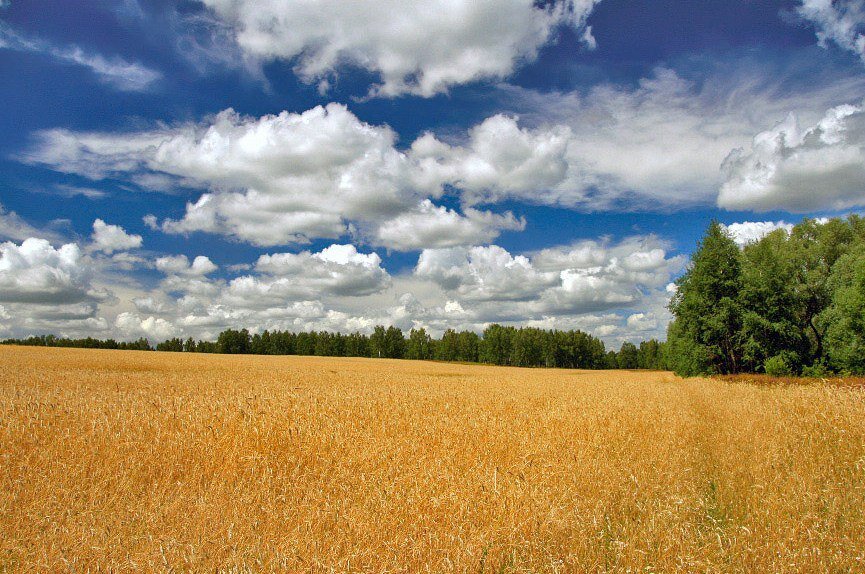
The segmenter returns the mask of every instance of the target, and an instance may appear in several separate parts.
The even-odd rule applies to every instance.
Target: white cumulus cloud
[[[567,179],[569,166],[568,147],[573,142],[573,134],[569,128],[561,126],[532,130],[519,127],[516,117],[495,115],[469,130],[466,146],[452,146],[442,143],[429,133],[412,143],[412,155],[441,179],[465,191],[465,200],[469,203],[493,202],[510,197],[542,203],[556,203],[548,195]]]
[[[165,256],[157,258],[155,264],[156,268],[164,273],[171,275],[191,276],[191,277],[207,275],[217,270],[218,266],[211,261],[207,256],[200,255],[195,257],[191,263],[185,255],[176,255],[172,256]]]
[[[500,79],[509,76],[520,63],[533,60],[541,47],[550,42],[559,26],[568,26],[580,32],[585,44],[591,48],[596,44],[585,22],[598,0],[555,0],[541,4],[532,0],[382,0],[375,2],[352,0],[326,0],[312,3],[304,0],[203,0],[216,15],[233,29],[236,42],[248,57],[262,60],[281,59],[293,62],[295,71],[303,81],[316,83],[323,92],[346,66],[360,67],[380,76],[380,83],[369,90],[373,95],[394,96],[406,93],[427,96],[446,91],[452,86],[483,79]]]
[[[377,253],[362,254],[352,245],[334,244],[316,253],[305,251],[297,254],[287,253],[261,255],[255,265],[255,269],[265,277],[244,276],[230,282],[231,294],[239,294],[248,289],[274,291],[278,293],[303,293],[310,297],[321,293],[351,296],[362,296],[381,291],[389,284],[390,276],[381,265],[382,261]]]
[[[683,267],[684,259],[680,256],[668,257],[664,243],[650,236],[641,238],[630,238],[613,245],[606,241],[583,241],[570,246],[552,248],[528,255],[513,255],[499,246],[423,250],[414,272],[415,276],[434,282],[460,301],[473,304],[466,307],[488,313],[512,314],[526,318],[556,315],[572,315],[633,305],[644,299],[649,292],[662,293],[671,276]],[[484,311],[484,304],[492,305]]]
[[[865,111],[861,105],[841,105],[828,110],[822,119],[812,126],[803,129],[794,113],[773,128],[755,135],[749,150],[739,148],[733,151],[725,161],[723,167],[726,178],[718,193],[718,206],[729,209],[764,211],[782,209],[795,212],[804,212],[827,209],[839,210],[865,205]]]
[[[395,149],[396,134],[389,127],[364,124],[343,105],[332,104],[297,114],[284,112],[259,118],[245,117],[229,109],[203,123],[129,134],[74,133],[62,129],[39,133],[39,144],[23,159],[62,171],[98,178],[121,175],[156,173],[175,177],[186,185],[208,190],[197,201],[189,203],[182,219],[162,221],[161,228],[168,233],[208,232],[218,233],[262,246],[304,243],[313,238],[335,238],[347,233],[349,220],[368,226],[413,209],[423,198],[440,192],[440,183],[424,181],[424,174],[402,153]],[[148,225],[158,225],[154,218],[147,218]]]
[[[377,245],[399,250],[478,244],[493,241],[503,230],[523,230],[526,222],[509,212],[498,214],[466,206],[461,212],[434,204],[431,199],[441,196],[444,184],[474,181],[481,175],[453,175],[473,173],[474,167],[452,167],[429,155],[429,145],[447,148],[429,135],[407,154],[395,148],[396,135],[389,127],[364,124],[343,105],[332,104],[297,114],[287,113],[251,119],[226,110],[205,123],[130,134],[73,133],[62,129],[40,132],[37,146],[24,156],[24,160],[97,179],[108,177],[160,175],[206,190],[197,200],[188,203],[183,218],[160,220],[150,214],[143,219],[148,226],[169,233],[210,232],[265,246],[306,243],[317,238],[336,238],[350,233]],[[531,185],[530,171],[543,168],[545,155],[520,161],[519,157],[535,142],[528,141],[508,154],[494,151],[486,160],[498,170],[497,178],[514,180],[513,185]],[[511,135],[531,140],[533,136],[512,126]],[[448,158],[455,158],[461,152],[450,148]],[[482,138],[496,138],[489,133]]]
[[[440,249],[426,249],[421,254],[414,272],[417,276],[429,279],[469,300],[484,301],[519,301],[534,298],[545,288],[554,285],[557,279],[556,274],[539,272],[534,267],[529,259],[521,255],[514,256],[500,246],[492,245],[487,247]]]
[[[9,242],[0,244],[0,301],[17,303],[66,304],[97,300],[102,298],[106,295],[93,289],[90,283],[91,275],[89,267],[84,262],[82,252],[76,244],[70,243],[55,249],[47,240],[38,238],[28,238],[20,244]]]
[[[169,233],[209,232],[260,246],[301,245],[317,239],[341,239],[399,250],[479,245],[494,242],[502,231],[522,229],[524,221],[517,215],[480,210],[481,206],[511,201],[589,211],[627,209],[664,210],[718,202],[724,207],[771,209],[775,204],[773,186],[796,161],[787,159],[787,151],[806,160],[791,175],[792,185],[826,184],[827,192],[800,194],[795,210],[830,209],[857,203],[859,181],[858,112],[834,120],[842,141],[823,141],[821,153],[800,154],[814,142],[805,141],[790,148],[788,136],[773,160],[771,151],[740,152],[759,130],[793,109],[812,122],[814,105],[836,105],[840,95],[865,88],[865,82],[856,78],[810,88],[806,93],[778,97],[778,86],[744,75],[735,81],[712,76],[698,84],[662,67],[630,89],[602,84],[581,93],[539,93],[509,86],[500,89],[519,114],[497,114],[461,133],[423,134],[406,147],[398,147],[398,136],[390,127],[363,122],[343,105],[331,104],[302,112],[250,117],[227,110],[199,122],[124,133],[88,133],[57,129],[38,132],[33,146],[18,159],[94,179],[113,178],[165,188],[181,186],[202,190],[181,213],[165,218],[145,217],[147,226]],[[440,204],[446,192],[460,203],[451,209]],[[836,170],[829,183],[815,173]]]
[[[492,242],[503,230],[522,231],[526,224],[524,218],[517,219],[510,211],[500,215],[467,207],[462,214],[442,206],[436,206],[427,198],[416,209],[408,211],[382,223],[376,231],[373,240],[377,244],[400,251],[406,251],[434,247],[440,248],[457,246],[482,244]]]
[[[491,202],[508,199],[587,211],[627,209],[666,210],[713,203],[726,175],[719,169],[731,150],[747,145],[755,134],[792,111],[808,122],[817,122],[825,109],[850,100],[850,94],[862,93],[865,85],[862,77],[822,78],[816,70],[809,86],[794,91],[784,86],[796,80],[784,69],[767,74],[757,62],[743,62],[734,68],[710,69],[698,82],[667,68],[658,68],[632,88],[600,83],[583,92],[538,92],[513,86],[504,88],[509,106],[520,116],[498,116],[496,132],[514,134],[507,137],[483,137],[484,130],[457,147],[465,162],[449,160],[446,152],[428,146],[430,155],[440,154],[442,165],[467,164],[478,165],[486,180],[461,175],[472,197]],[[505,170],[489,169],[498,164],[484,159],[497,156],[488,150],[499,148],[502,154],[527,146],[519,157],[527,160],[516,177]],[[514,131],[517,127],[523,136],[518,138]]]
[[[168,320],[151,316],[143,317],[135,312],[123,312],[116,317],[114,325],[125,338],[131,338],[144,337],[156,341],[161,341],[170,338],[175,337],[180,334],[180,330]]]
[[[653,313],[636,313],[628,316],[626,323],[628,328],[634,331],[649,331],[657,328],[657,320]]]
[[[120,226],[108,224],[101,219],[96,219],[93,224],[92,244],[91,248],[96,251],[100,251],[104,253],[109,254],[119,251],[125,251],[141,247],[143,241],[140,235],[129,234]]]

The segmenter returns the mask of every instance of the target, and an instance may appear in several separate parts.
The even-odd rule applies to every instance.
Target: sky
[[[585,330],[617,349],[622,342],[664,337],[670,317],[667,304],[699,238],[712,218],[722,222],[740,245],[804,219],[858,213],[865,205],[865,5],[862,0],[544,0],[189,0],[0,0],[0,338],[45,334],[159,341],[173,337],[212,339],[225,328],[351,331],[369,332],[377,323],[440,333],[448,328],[481,331],[491,323]]]

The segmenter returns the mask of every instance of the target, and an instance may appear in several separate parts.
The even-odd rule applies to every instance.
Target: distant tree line
[[[790,231],[778,230],[740,249],[720,224],[712,222],[692,255],[689,269],[676,282],[678,289],[669,306],[675,318],[668,330],[666,355],[669,366],[682,376],[709,373],[731,374],[751,372],[779,375],[801,374],[819,376],[828,373],[865,374],[865,221],[857,215],[843,219],[836,218],[826,221],[804,220]]]
[[[267,331],[251,334],[245,329],[240,330],[228,329],[222,332],[215,343],[203,343],[209,347],[201,348],[202,341],[171,339],[156,346],[157,350],[176,351],[214,352],[232,354],[285,355],[306,355],[352,357],[368,357],[482,363],[530,367],[553,367],[598,369],[612,367],[639,368],[638,351],[633,344],[625,343],[622,353],[607,352],[601,340],[578,330],[566,331],[511,327],[495,324],[490,326],[480,335],[472,331],[447,330],[438,338],[433,338],[424,328],[412,329],[407,335],[397,327],[376,326],[370,335],[359,333],[343,334],[324,331],[318,332]]]
[[[32,336],[22,339],[7,339],[0,342],[0,344],[32,346],[82,348],[128,350],[142,350],[149,351],[154,350],[146,338],[140,338],[132,342],[122,341],[119,342],[113,339],[107,339],[103,340],[90,337],[76,339],[57,337],[51,334],[46,335]]]
[[[656,369],[666,368],[663,344],[655,340],[642,342],[639,347],[626,341],[619,351],[606,351],[603,341],[579,330],[560,331],[525,327],[521,328],[492,324],[480,335],[471,331],[446,330],[439,339],[434,338],[423,328],[413,329],[406,335],[397,327],[376,326],[370,335],[356,333],[268,331],[251,334],[248,330],[225,329],[214,342],[174,338],[158,343],[154,349],[160,351],[237,354],[280,355],[307,355],[349,357],[372,357],[481,363],[526,367]],[[83,339],[64,339],[49,335],[19,339],[7,339],[4,344],[120,349],[153,350],[145,338],[131,343],[119,343],[113,340]]]

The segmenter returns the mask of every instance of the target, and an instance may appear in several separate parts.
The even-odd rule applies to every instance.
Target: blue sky
[[[665,306],[696,242],[712,217],[724,222],[740,243],[803,219],[858,211],[865,202],[865,35],[865,7],[861,1],[795,0],[790,2],[581,0],[383,1],[213,0],[180,2],[129,0],[99,2],[8,0],[0,3],[0,93],[5,109],[0,122],[0,337],[43,333],[160,340],[170,336],[210,338],[226,327],[368,331],[374,325],[482,330],[489,322],[585,329],[617,347],[622,341],[663,336],[670,317]]]

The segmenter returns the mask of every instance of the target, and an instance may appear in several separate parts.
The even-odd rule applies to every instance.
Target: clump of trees
[[[784,375],[796,374],[819,375],[829,372],[865,374],[865,220],[855,215],[821,222],[807,218],[789,232],[778,230],[740,249],[719,223],[712,222],[698,245],[687,271],[676,283],[678,289],[669,306],[675,318],[669,327],[665,354],[668,365],[679,374],[692,375],[709,373],[728,374],[751,372]]]
[[[433,338],[424,328],[412,329],[407,335],[397,327],[376,326],[370,335],[359,333],[268,331],[252,334],[246,329],[225,329],[214,342],[175,338],[168,339],[156,345],[157,351],[238,354],[279,355],[308,355],[350,357],[371,357],[480,363],[526,367],[656,369],[665,369],[664,345],[655,340],[642,342],[639,347],[626,341],[618,352],[606,350],[603,341],[579,330],[560,331],[492,324],[480,335],[471,331],[446,330],[439,339]],[[149,350],[153,350],[145,338],[129,344],[88,338],[77,340],[56,338],[50,335],[25,339],[10,339],[2,342],[8,344]]]

